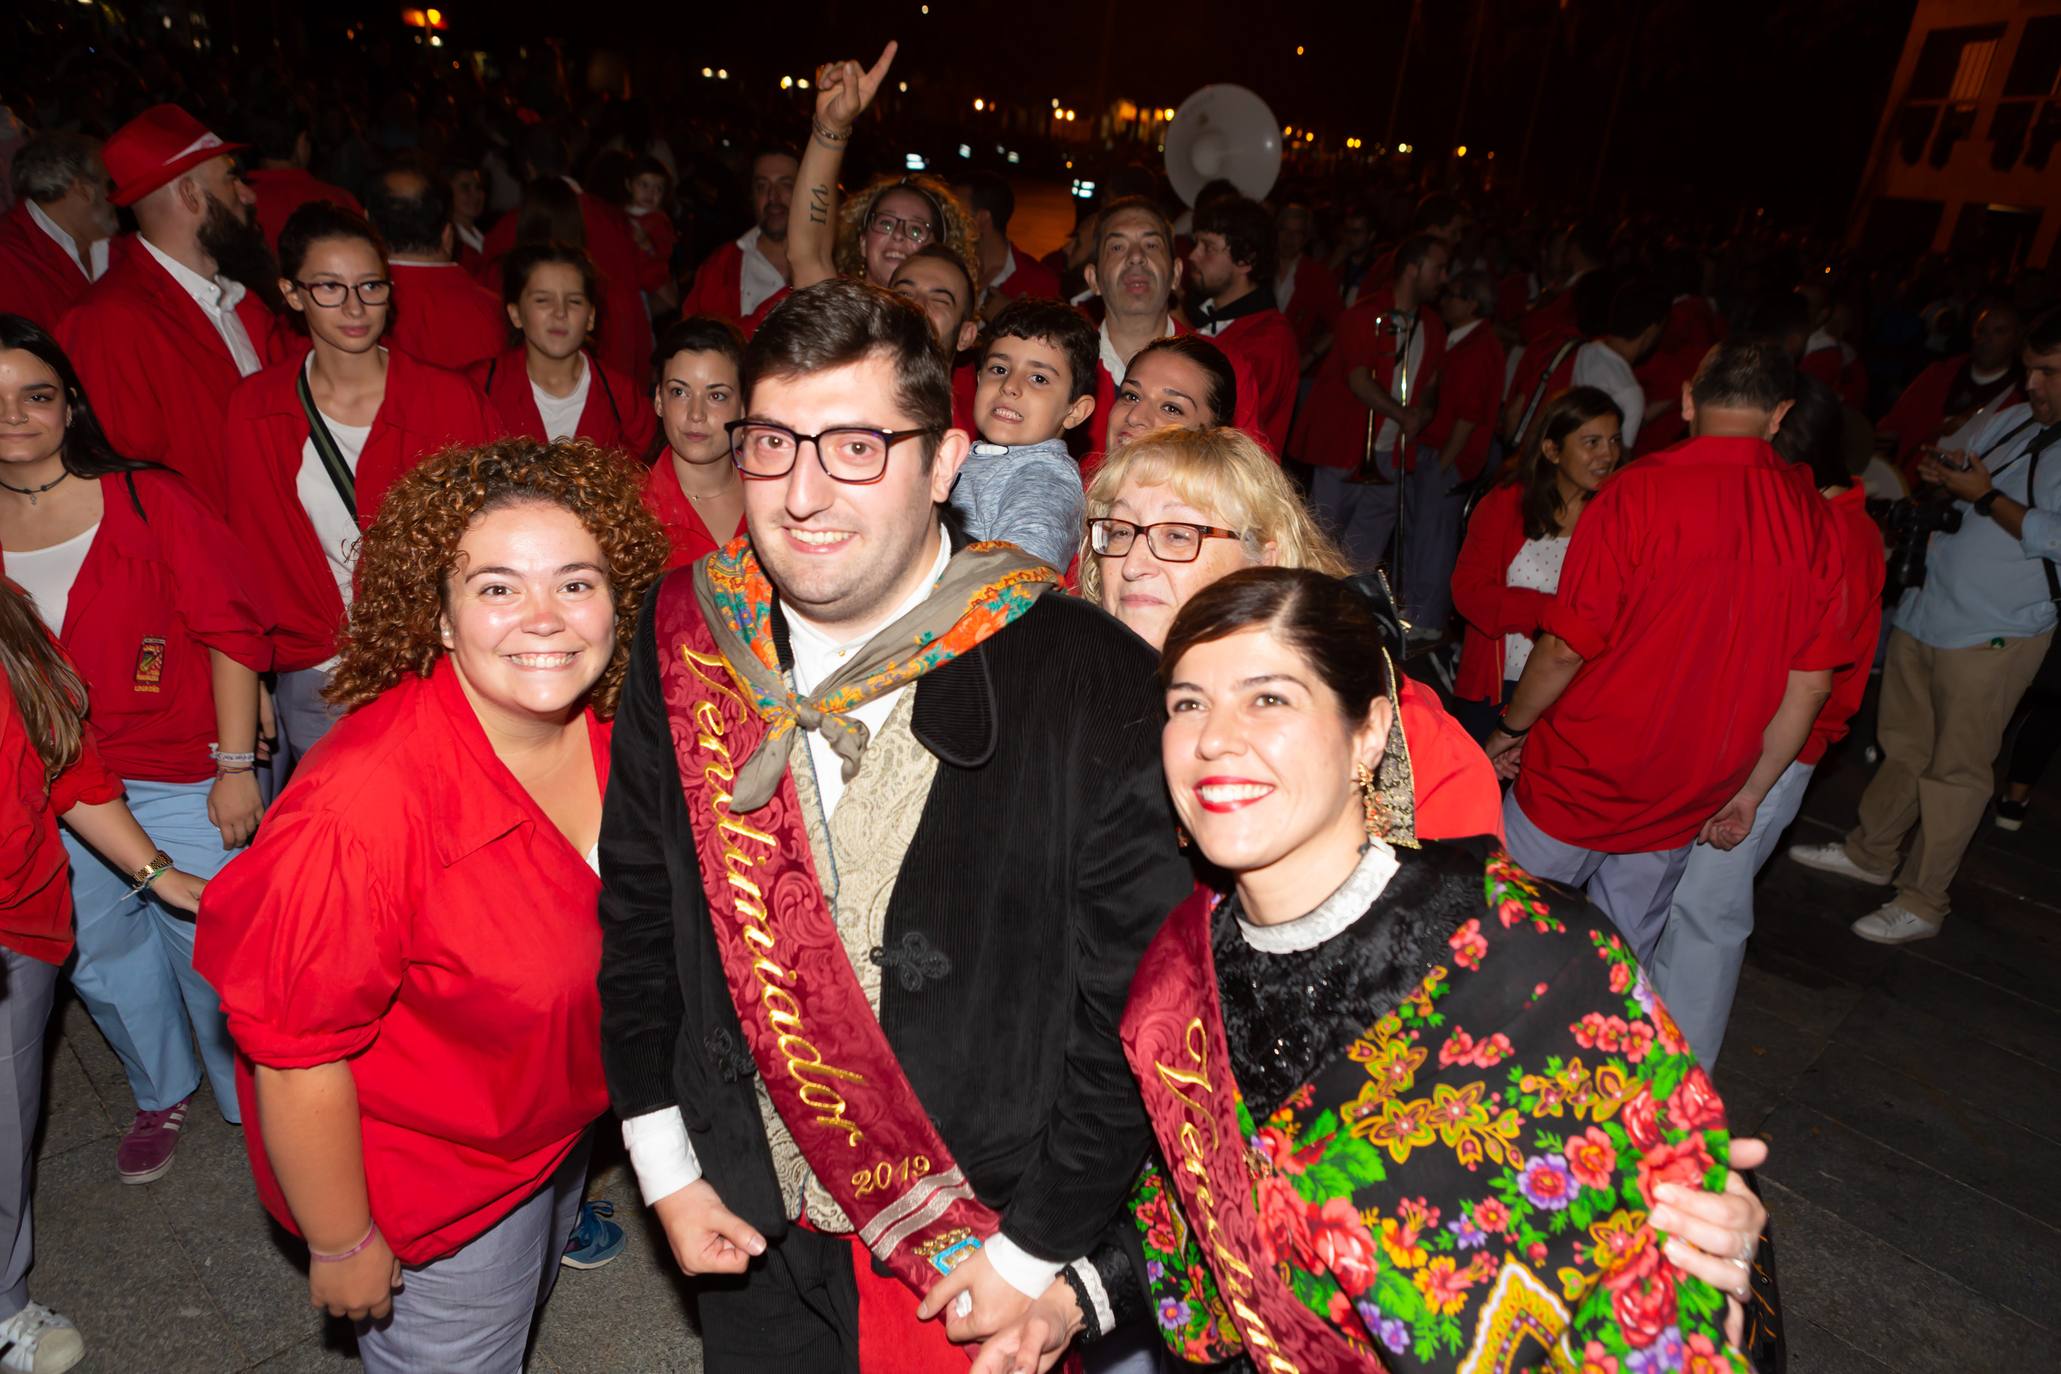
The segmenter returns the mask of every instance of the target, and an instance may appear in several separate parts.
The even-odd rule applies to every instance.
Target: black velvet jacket
[[[1097,608],[1055,590],[1003,631],[914,684],[913,732],[941,763],[887,910],[880,1020],[911,1085],[982,1201],[1001,1213],[1004,1232],[1029,1253],[1056,1262],[1085,1254],[1121,1207],[1151,1138],[1117,1035],[1133,970],[1163,918],[1191,889],[1192,873],[1178,850],[1158,757],[1163,707],[1150,648]],[[615,1109],[625,1118],[678,1104],[705,1175],[730,1209],[772,1238],[787,1225],[754,1095],[754,1066],[723,976],[701,884],[654,656],[653,593],[645,601],[616,721],[601,841],[603,951],[600,978],[604,1064]]]

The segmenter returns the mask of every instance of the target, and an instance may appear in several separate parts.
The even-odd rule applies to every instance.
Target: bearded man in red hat
[[[274,269],[255,225],[254,196],[237,173],[231,154],[243,145],[226,143],[179,106],[164,104],[147,110],[110,136],[102,151],[116,206],[132,206],[139,227],[136,239],[63,319],[57,332],[115,449],[127,457],[159,461],[178,472],[218,508],[223,500],[220,438],[228,395],[239,380],[282,358],[271,310],[245,283],[266,281]]]

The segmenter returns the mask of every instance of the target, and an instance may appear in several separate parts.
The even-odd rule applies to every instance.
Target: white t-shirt
[[[580,378],[571,394],[562,398],[551,396],[532,380],[530,385],[548,440],[554,442],[575,436],[579,419],[585,408],[592,379],[592,370],[583,356],[580,361]]]
[[[6,555],[5,566],[6,575],[30,594],[39,615],[53,635],[61,634],[71,592],[98,530],[97,522],[79,534],[58,544],[32,551],[9,550]]]
[[[1506,586],[1532,589],[1550,594],[1556,593],[1570,538],[1563,536],[1548,536],[1526,541],[1514,557],[1506,573]],[[1505,633],[1503,675],[1505,681],[1513,681],[1520,677],[1534,645],[1532,637],[1519,633]]]
[[[1622,442],[1625,453],[1629,455],[1637,439],[1646,403],[1643,390],[1631,366],[1615,351],[1600,341],[1591,341],[1582,345],[1576,352],[1572,377],[1572,385],[1596,387],[1610,396],[1623,413]]]
[[[296,494],[308,518],[346,608],[352,601],[352,581],[360,534],[358,524],[344,504],[319,455],[312,437],[303,442],[302,460],[296,475]],[[354,478],[372,426],[347,426],[324,414],[323,421]],[[325,671],[339,661],[333,657],[319,667]]]

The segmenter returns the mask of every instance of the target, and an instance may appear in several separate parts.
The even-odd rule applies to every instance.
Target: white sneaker
[[[1924,919],[1892,901],[1856,920],[1850,928],[1862,939],[1881,944],[1901,944],[1937,936],[1941,928],[1940,923]]]
[[[1842,843],[1833,842],[1819,845],[1792,845],[1787,852],[1792,861],[1811,869],[1876,885],[1886,885],[1891,882],[1892,874],[1873,872],[1863,869],[1849,858]]]
[[[85,1353],[82,1337],[69,1319],[36,1302],[29,1302],[13,1316],[0,1323],[0,1369],[18,1374],[59,1374],[79,1363]]]

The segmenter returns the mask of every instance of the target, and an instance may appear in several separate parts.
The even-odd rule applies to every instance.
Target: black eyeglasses
[[[1099,555],[1120,557],[1129,553],[1137,537],[1143,534],[1153,555],[1165,562],[1186,563],[1195,561],[1200,555],[1204,540],[1213,538],[1240,539],[1242,534],[1235,530],[1186,522],[1161,522],[1143,526],[1112,518],[1096,518],[1088,522],[1091,551]]]
[[[825,473],[834,480],[851,484],[870,484],[882,479],[891,447],[907,439],[941,433],[932,427],[894,431],[852,426],[831,428],[811,436],[776,423],[744,419],[729,421],[725,427],[731,439],[733,460],[742,478],[769,481],[791,473],[803,442],[813,444]]]
[[[926,221],[879,213],[870,218],[868,227],[871,232],[891,239],[898,234],[914,246],[920,246],[929,241],[934,233],[934,226]]]
[[[320,308],[334,309],[342,307],[348,294],[355,294],[362,305],[369,307],[384,305],[389,301],[392,284],[390,280],[380,279],[362,281],[354,284],[337,281],[308,282],[296,280],[294,284]]]

